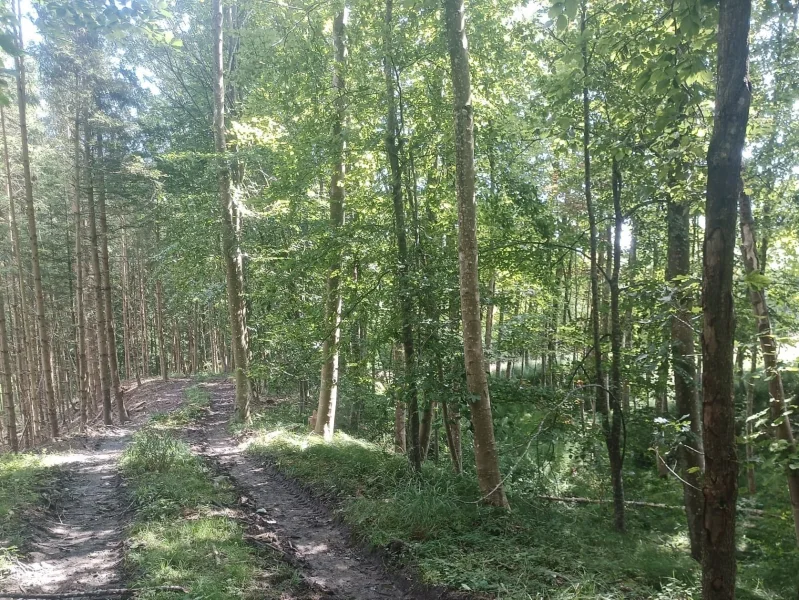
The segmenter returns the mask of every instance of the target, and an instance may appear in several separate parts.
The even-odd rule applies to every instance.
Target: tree
[[[489,390],[484,365],[479,287],[474,158],[473,113],[469,59],[466,31],[466,15],[463,0],[445,0],[445,25],[448,45],[453,93],[456,167],[456,186],[458,202],[458,235],[461,311],[464,353],[468,391],[470,395],[470,408],[474,434],[475,459],[480,487],[487,502],[495,506],[508,507],[499,468],[492,418]]]
[[[339,347],[341,339],[342,299],[340,284],[342,265],[339,249],[334,247],[328,272],[324,300],[324,338],[322,346],[322,364],[315,433],[324,435],[325,440],[330,441],[334,433],[340,371]],[[330,227],[334,234],[340,230],[344,223],[345,178],[346,170],[344,151],[346,147],[344,128],[346,116],[345,81],[345,67],[347,59],[346,25],[347,19],[347,10],[345,6],[335,16],[333,26],[333,41],[335,53],[332,86],[336,95],[331,138],[332,138],[333,170],[329,189]]]
[[[230,173],[226,155],[227,149],[225,117],[224,52],[223,23],[224,17],[221,0],[214,0],[212,10],[214,38],[213,54],[214,112],[214,137],[217,156],[217,176],[219,193],[222,253],[225,267],[231,336],[236,384],[236,418],[244,423],[250,420],[250,399],[248,377],[248,357],[246,343],[246,319],[245,306],[241,287],[243,279],[239,272],[240,266],[237,260],[236,242],[236,234],[233,222],[233,213],[234,209],[230,186]]]
[[[741,166],[751,95],[748,73],[748,42],[751,8],[750,0],[723,0],[719,9],[716,94],[713,130],[707,157],[708,168],[703,267],[703,332],[702,339],[703,361],[703,433],[705,444],[704,512],[702,589],[704,600],[731,599],[735,597],[736,562],[735,529],[738,466],[733,396],[733,355],[735,322],[733,302],[733,272],[737,208],[741,187]]]

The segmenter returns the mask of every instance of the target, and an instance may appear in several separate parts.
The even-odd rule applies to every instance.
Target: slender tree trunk
[[[703,436],[705,444],[703,571],[703,600],[734,600],[736,571],[735,519],[738,490],[738,464],[735,425],[733,359],[735,321],[733,295],[734,252],[736,240],[736,210],[741,190],[742,155],[748,119],[751,91],[748,73],[748,39],[752,0],[722,0],[719,10],[717,79],[714,126],[707,157],[708,172],[703,267]]]
[[[92,175],[94,166],[92,161],[89,130],[87,126],[85,134],[86,183],[89,233],[90,239],[90,261],[92,270],[97,325],[96,329],[99,359],[98,366],[100,382],[104,424],[108,425],[112,424],[111,383],[111,374],[109,356],[108,327],[106,321],[106,309],[103,291],[103,281],[100,258],[100,248],[95,207],[93,183]]]
[[[614,231],[612,272],[610,284],[611,316],[611,341],[612,359],[610,372],[609,407],[612,415],[605,415],[606,419],[610,418],[610,423],[606,425],[607,435],[607,446],[610,460],[614,505],[615,528],[619,531],[625,531],[625,513],[623,479],[623,458],[621,450],[622,420],[623,419],[621,402],[622,388],[621,368],[622,334],[622,327],[620,315],[620,301],[619,280],[621,261],[621,236],[623,224],[623,215],[621,207],[622,176],[619,164],[614,157],[612,164],[612,183],[615,223]]]
[[[793,514],[796,539],[799,545],[799,470],[792,468],[797,452],[789,414],[791,410],[786,410],[785,392],[777,360],[778,347],[772,331],[765,290],[763,287],[750,283],[749,294],[756,322],[766,378],[768,382],[770,398],[770,410],[775,437],[784,443],[783,456]],[[747,276],[760,272],[759,268],[756,235],[749,195],[742,192],[740,196],[741,236],[741,251]]]
[[[242,286],[243,276],[239,271],[236,231],[234,225],[234,209],[231,191],[230,173],[226,155],[227,149],[225,115],[224,54],[223,29],[223,8],[220,0],[213,0],[214,50],[214,137],[218,163],[217,172],[219,192],[222,251],[226,274],[228,305],[234,361],[236,386],[235,414],[237,421],[250,422],[250,398],[248,376],[248,351],[246,343],[246,317]]]
[[[677,414],[682,418],[687,417],[688,431],[678,447],[679,472],[682,483],[692,557],[701,562],[702,548],[703,496],[701,486],[704,467],[701,422],[694,386],[696,366],[694,359],[694,335],[691,325],[693,303],[690,292],[685,292],[683,279],[690,274],[690,224],[689,205],[670,198],[667,207],[668,247],[667,280],[674,289],[675,308],[670,320],[671,358],[674,381],[674,392]]]
[[[26,98],[26,76],[24,56],[21,52],[15,58],[17,73],[17,89],[21,146],[21,153],[28,225],[28,231],[31,253],[31,266],[33,278],[36,313],[39,333],[39,345],[42,371],[44,382],[45,396],[51,435],[54,438],[58,436],[59,431],[56,410],[56,402],[50,358],[51,350],[50,330],[46,315],[39,255],[39,244],[34,202],[28,141]],[[20,48],[24,48],[21,26],[18,31]],[[17,5],[18,16],[20,11]]]
[[[74,124],[73,139],[74,170],[73,211],[75,226],[75,263],[76,285],[75,289],[77,334],[76,345],[77,355],[76,360],[78,389],[80,405],[80,427],[81,431],[85,430],[88,420],[88,377],[86,343],[86,323],[84,302],[83,259],[83,243],[81,205],[80,199],[81,189],[80,169],[81,161],[79,125],[79,119],[76,115]]]
[[[5,286],[0,275],[0,366],[2,370],[0,381],[6,412],[6,426],[9,448],[16,453],[19,449],[12,377],[12,371],[6,319]]]
[[[757,370],[757,344],[752,344],[751,349],[751,358],[749,375],[746,382],[746,434],[747,438],[746,445],[747,475],[748,491],[750,495],[756,494],[756,484],[754,464],[754,450],[752,440],[754,432],[754,424],[750,419],[753,413],[755,386],[755,382],[754,378]]]
[[[386,0],[384,29],[384,73],[386,89],[387,119],[385,142],[386,152],[390,168],[390,184],[394,216],[397,245],[397,281],[401,319],[401,336],[403,347],[404,371],[404,383],[402,395],[407,402],[409,444],[406,448],[411,466],[417,471],[421,471],[422,453],[420,443],[420,421],[418,405],[418,391],[415,372],[414,321],[414,303],[410,277],[410,262],[408,250],[399,153],[397,111],[394,86],[394,76],[392,42],[392,22],[393,0]]]
[[[339,373],[339,350],[341,333],[342,299],[340,287],[341,252],[335,247],[328,273],[325,298],[325,337],[322,347],[323,364],[321,369],[320,388],[315,433],[324,435],[325,440],[331,440],[335,429],[335,423]],[[333,32],[335,57],[334,58],[333,88],[336,95],[336,109],[332,130],[334,162],[329,194],[330,202],[330,227],[335,236],[344,223],[345,177],[345,144],[344,127],[346,115],[345,83],[344,76],[347,58],[346,27],[346,10],[342,9],[334,18]],[[335,245],[340,243],[336,238]]]
[[[486,369],[487,376],[490,376],[490,362],[489,358],[492,350],[494,316],[494,297],[496,286],[495,274],[492,273],[489,285],[489,295],[486,308],[485,339]]]
[[[97,163],[99,167],[97,171],[97,199],[100,254],[101,280],[106,320],[106,336],[108,347],[110,379],[110,385],[113,393],[120,424],[127,421],[128,417],[124,404],[123,394],[120,383],[111,285],[108,244],[108,230],[106,212],[106,201],[104,151],[102,134],[98,133],[96,137],[97,145]]]
[[[121,280],[122,300],[122,328],[123,334],[124,370],[125,379],[130,381],[132,372],[136,372],[138,377],[136,365],[132,363],[132,357],[135,350],[133,347],[132,336],[133,329],[131,321],[130,308],[130,269],[129,265],[127,233],[124,220],[122,226],[121,268],[122,268]]]
[[[470,407],[474,432],[474,451],[478,481],[485,500],[495,506],[508,507],[498,463],[487,377],[485,372],[480,317],[481,313],[479,289],[476,202],[475,196],[474,129],[469,58],[466,31],[464,0],[445,0],[445,18],[453,88],[456,172],[458,207],[458,237],[461,309],[467,382],[470,398]]]

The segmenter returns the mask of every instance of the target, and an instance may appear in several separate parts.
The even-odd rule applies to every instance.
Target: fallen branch
[[[590,498],[576,497],[562,497],[542,495],[535,496],[540,499],[551,501],[569,503],[596,504],[604,504],[609,501]],[[684,510],[684,506],[666,504],[631,500],[624,500],[625,505],[653,508],[658,508],[678,510]],[[765,510],[742,507],[738,507],[737,511],[757,516],[771,516]]]
[[[182,593],[188,593],[188,589],[178,586],[160,586],[149,588],[126,588],[86,591],[80,592],[46,593],[37,593],[33,592],[19,593],[8,593],[0,591],[0,598],[16,599],[23,600],[62,600],[71,598],[126,597],[132,596],[145,591],[158,591]]]

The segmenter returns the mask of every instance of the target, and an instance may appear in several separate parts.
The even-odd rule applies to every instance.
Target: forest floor
[[[245,547],[239,556],[235,544],[229,548],[218,541],[209,545],[210,567],[225,570],[220,554],[230,553],[230,561],[248,562],[266,548],[279,570],[290,570],[291,585],[282,585],[277,595],[263,593],[269,577],[245,584],[253,597],[274,597],[283,600],[309,600],[325,597],[345,599],[373,600],[433,597],[434,591],[412,586],[412,582],[385,569],[379,557],[351,544],[348,533],[334,518],[332,513],[302,488],[246,453],[229,429],[234,388],[230,383],[215,379],[195,386],[208,392],[206,407],[186,406],[187,391],[197,382],[181,379],[165,382],[151,380],[125,394],[128,408],[135,407],[131,421],[123,427],[102,428],[64,439],[47,448],[40,461],[52,475],[46,489],[38,490],[46,500],[39,508],[29,506],[15,517],[20,521],[19,551],[0,573],[0,594],[24,594],[88,592],[162,584],[171,577],[164,573],[164,548],[176,546],[175,534],[184,545],[202,544],[202,539],[185,539],[196,532],[163,533],[172,512],[157,508],[169,500],[156,494],[150,498],[150,505],[142,505],[136,477],[129,479],[121,466],[126,448],[135,446],[138,431],[162,426],[187,442],[203,464],[199,475],[207,481],[186,486],[230,487],[228,506],[222,506],[218,496],[206,496],[209,504],[220,505],[215,514],[185,506],[173,517],[176,523],[208,518],[214,527],[228,528],[213,519],[233,519],[231,530]],[[171,572],[182,586],[191,587],[190,567],[178,563]],[[253,571],[274,569],[260,558],[254,558],[255,569],[247,572],[250,579],[260,579]],[[241,597],[219,589],[207,597]],[[206,577],[209,565],[199,565],[197,577]],[[163,591],[146,597],[180,597]],[[141,573],[151,567],[154,573]],[[153,492],[145,486],[143,494]]]

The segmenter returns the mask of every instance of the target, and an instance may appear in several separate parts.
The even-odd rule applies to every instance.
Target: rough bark
[[[733,285],[737,206],[741,189],[740,176],[751,94],[748,72],[748,39],[752,0],[722,0],[719,10],[716,99],[713,131],[707,157],[708,171],[703,266],[703,378],[703,436],[705,443],[706,472],[704,482],[703,581],[703,600],[729,600],[735,597],[736,561],[735,556],[735,519],[738,490],[738,463],[735,428],[733,358],[735,322],[734,318]]]
[[[470,408],[474,433],[474,451],[478,481],[485,500],[495,506],[508,507],[500,472],[494,433],[488,383],[484,367],[479,289],[474,150],[474,127],[469,56],[466,32],[464,0],[445,0],[445,17],[453,92],[457,195],[458,201],[458,239],[461,307],[467,385],[470,396]]]
[[[797,449],[793,434],[789,412],[786,408],[785,393],[777,359],[778,347],[772,331],[765,290],[761,285],[749,284],[749,295],[757,325],[757,330],[770,397],[770,411],[775,437],[784,443],[784,449],[780,451],[784,462],[794,521],[795,536],[799,545],[799,469],[794,469],[789,466],[795,463]],[[760,272],[758,261],[757,242],[754,220],[749,196],[742,192],[740,198],[740,207],[741,251],[747,276]]]
[[[334,247],[328,272],[325,299],[325,337],[322,348],[323,363],[320,376],[320,389],[317,412],[318,417],[314,433],[323,435],[326,440],[331,440],[335,429],[335,421],[338,390],[339,368],[339,354],[341,333],[342,299],[340,288],[341,252]],[[345,178],[346,170],[344,153],[346,148],[344,133],[344,124],[346,116],[345,82],[344,77],[347,56],[346,31],[346,9],[335,15],[333,28],[334,56],[333,88],[336,95],[335,101],[336,107],[332,129],[333,151],[334,161],[329,193],[330,213],[330,227],[335,236],[344,223]]]
[[[104,424],[108,425],[112,424],[111,384],[111,376],[109,359],[108,328],[106,321],[106,310],[104,298],[100,258],[99,239],[95,206],[92,172],[94,168],[87,127],[85,137],[86,183],[86,200],[90,242],[89,247],[89,259],[93,278],[94,296],[97,326],[96,330],[98,353],[98,365]]]
[[[123,393],[121,387],[119,373],[110,273],[108,243],[108,230],[106,212],[106,195],[104,169],[104,149],[102,136],[99,132],[96,137],[97,145],[97,197],[99,245],[102,289],[106,320],[106,338],[108,346],[110,381],[110,386],[113,393],[120,424],[125,422],[129,419],[124,405]]]
[[[236,384],[236,418],[246,423],[250,418],[250,400],[248,376],[248,351],[246,345],[246,316],[242,285],[243,278],[239,271],[237,240],[234,222],[234,210],[229,167],[226,157],[227,147],[225,117],[224,50],[223,27],[224,11],[220,0],[214,0],[213,4],[214,108],[214,137],[218,163],[217,168],[217,178],[219,192],[222,252],[226,275],[229,315]]]
[[[51,436],[54,438],[58,436],[59,430],[56,411],[56,403],[51,362],[50,364],[51,346],[50,332],[45,305],[39,256],[39,244],[34,202],[29,149],[28,145],[26,79],[24,55],[21,53],[15,56],[16,70],[17,96],[19,115],[19,124],[21,143],[21,159],[22,163],[30,248],[36,315],[39,337],[40,360],[44,384],[45,397]],[[24,48],[21,28],[18,28],[18,40],[20,48]],[[19,5],[17,9],[19,16]]]
[[[88,379],[86,337],[86,322],[84,300],[83,260],[83,241],[81,203],[81,183],[80,172],[81,158],[79,132],[79,118],[76,116],[74,123],[73,138],[74,168],[73,213],[75,224],[75,270],[76,280],[75,293],[76,317],[77,383],[80,406],[80,429],[84,430],[88,421]]]
[[[701,487],[704,468],[701,422],[694,386],[696,367],[694,359],[694,336],[691,324],[693,303],[691,294],[684,291],[686,277],[690,275],[690,217],[688,204],[669,199],[667,210],[668,247],[667,280],[674,290],[675,313],[670,317],[671,358],[674,381],[674,392],[678,418],[686,419],[689,429],[678,448],[679,473],[682,480],[684,501],[692,556],[696,561],[701,561],[703,497]]]
[[[8,444],[12,452],[17,452],[19,448],[12,376],[11,360],[6,318],[5,286],[0,275],[0,368],[2,368],[2,377],[0,377],[0,387],[6,411],[6,425]]]

